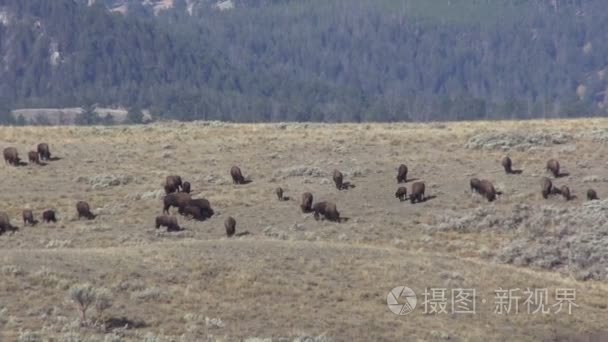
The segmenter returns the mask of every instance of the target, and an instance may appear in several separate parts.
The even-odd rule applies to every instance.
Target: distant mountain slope
[[[449,1],[399,0],[231,0],[230,5],[212,0],[6,0],[0,2],[0,114],[10,108],[45,107],[76,107],[93,102],[105,107],[136,107],[150,109],[152,115],[183,120],[208,119],[247,121],[343,121],[448,120],[605,115],[608,107],[608,47],[603,41],[608,25],[608,12],[603,1],[453,0]]]

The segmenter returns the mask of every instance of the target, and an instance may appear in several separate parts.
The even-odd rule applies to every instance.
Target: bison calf
[[[395,195],[395,197],[399,199],[401,201],[405,201],[407,198],[407,189],[404,187],[399,187],[396,192]]]
[[[36,224],[36,222],[34,218],[32,210],[26,209],[27,210],[23,210],[22,214],[24,225],[24,226],[28,224],[32,225],[32,226]]]
[[[301,211],[304,213],[309,213],[312,209],[313,196],[310,192],[306,192],[302,194],[300,208],[301,206]]]
[[[330,221],[340,222],[340,215],[336,207],[335,203],[331,202],[327,202],[319,202],[314,204],[312,209],[314,212],[314,216],[315,220],[319,220],[320,216],[318,215],[323,215],[324,218]]]
[[[470,186],[471,192],[475,192],[479,193],[480,191],[480,187],[481,181],[477,178],[471,178],[470,181]]]
[[[186,182],[183,182],[181,189],[182,192],[187,193],[189,194],[191,191],[191,184],[189,182],[185,181]]]
[[[566,201],[568,201],[572,199],[572,198],[569,187],[565,185],[560,188],[560,191],[559,191]]]
[[[335,169],[333,172],[333,180],[337,189],[340,190],[343,188],[343,175],[339,170]]]
[[[230,173],[233,181],[233,184],[244,184],[246,183],[245,178],[242,174],[241,170],[238,166],[234,166],[230,169]]]
[[[84,217],[89,220],[93,219],[97,216],[92,213],[91,214],[90,208],[88,203],[84,201],[81,201],[77,202],[76,207],[78,215],[78,220],[82,217]]]
[[[550,159],[549,161],[548,159],[546,166],[546,170],[550,171],[553,175],[556,179],[557,178],[560,176],[560,165],[558,161],[554,159]]]
[[[423,202],[425,199],[425,183],[423,182],[416,182],[412,184],[412,190],[409,197],[410,197],[410,202],[413,204],[417,202]]]
[[[588,189],[587,192],[587,199],[590,200],[597,200],[599,199],[597,194],[595,190],[591,189]]]
[[[236,228],[236,220],[232,217],[230,216],[226,218],[225,222],[224,220],[224,226],[226,231],[226,235],[229,237],[231,237],[235,234]]]
[[[551,180],[547,177],[542,177],[540,182],[541,188],[541,193],[544,199],[547,199],[550,194],[555,194],[556,192],[553,187]]]
[[[43,222],[47,223],[52,222],[57,222],[56,216],[54,211],[52,210],[47,210],[42,213],[42,218]]]
[[[37,147],[37,153],[39,154],[40,158],[40,160],[50,160],[51,156],[49,145],[46,143],[39,143]]]
[[[36,164],[40,164],[40,161],[38,152],[34,151],[29,151],[28,154],[28,158],[29,162],[35,163]]]
[[[275,190],[275,193],[279,201],[283,201],[283,189],[281,187],[277,187]]]
[[[167,231],[177,231],[181,230],[181,228],[178,224],[177,218],[174,216],[165,215],[161,215],[156,217],[155,225],[156,229],[160,228],[162,226],[167,228]]]
[[[404,183],[407,181],[407,177],[408,169],[406,165],[405,164],[401,164],[398,168],[398,173],[396,179],[397,177],[397,183]]]
[[[513,172],[512,167],[512,161],[509,156],[505,156],[501,161],[501,165],[502,165],[505,171],[505,173],[510,174],[514,173]]]

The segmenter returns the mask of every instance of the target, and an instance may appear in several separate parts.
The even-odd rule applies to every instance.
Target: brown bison
[[[333,172],[333,180],[335,184],[337,189],[340,190],[343,188],[343,175],[339,170],[335,169]]]
[[[183,182],[181,191],[189,194],[191,191],[191,184],[189,182],[185,181],[186,182]]]
[[[396,179],[397,179],[397,183],[404,183],[407,181],[407,177],[408,169],[406,165],[405,164],[401,164],[398,168],[398,173]]]
[[[599,199],[597,194],[595,190],[591,189],[588,189],[587,192],[587,199],[590,200],[597,200]]]
[[[479,193],[480,192],[480,188],[481,182],[478,178],[471,178],[470,181],[470,186],[471,192],[475,192]]]
[[[314,212],[314,216],[315,220],[319,220],[319,215],[323,215],[324,218],[330,221],[340,222],[340,215],[336,207],[335,203],[331,202],[327,202],[323,201],[324,202],[319,202],[314,204],[312,208]]]
[[[7,164],[15,166],[18,166],[20,162],[20,158],[19,158],[17,149],[13,147],[8,147],[4,149],[3,154],[6,165]]]
[[[76,207],[78,215],[78,219],[82,218],[80,217],[85,217],[85,218],[90,220],[95,218],[97,216],[90,212],[90,207],[88,203],[84,201],[81,201],[77,202]]]
[[[230,169],[230,173],[233,181],[233,184],[245,184],[246,182],[245,178],[242,174],[241,170],[238,166],[234,166]]]
[[[410,201],[412,204],[418,202],[423,202],[425,199],[425,183],[423,182],[416,182],[412,184],[412,190],[409,197],[410,197]]]
[[[47,223],[52,222],[57,222],[56,216],[54,211],[52,210],[47,210],[42,213],[42,218],[43,222]]]
[[[554,194],[555,192],[553,188],[552,181],[547,177],[542,177],[540,182],[541,186],[541,192],[544,199],[547,199],[550,194]]]
[[[167,195],[178,191],[182,188],[182,180],[180,176],[178,175],[170,175],[166,177],[164,188]]]
[[[514,173],[513,172],[512,167],[512,161],[509,156],[505,156],[501,161],[501,165],[502,165],[505,171],[505,173],[510,174]]]
[[[210,205],[209,200],[202,198],[200,199],[191,199],[186,202],[183,206],[178,207],[178,211],[180,214],[193,216],[196,220],[204,220],[213,216],[214,212]]]
[[[156,217],[155,224],[156,229],[158,229],[162,226],[167,228],[167,231],[179,231],[182,229],[181,228],[178,224],[177,218],[174,216],[165,215],[161,215]]]
[[[283,189],[281,187],[277,187],[275,190],[275,193],[279,201],[283,201]]]
[[[10,222],[9,215],[4,212],[0,212],[0,234],[1,234],[7,231],[14,231],[18,230],[18,227],[12,225]]]
[[[546,170],[550,171],[553,175],[556,178],[560,176],[560,165],[558,161],[554,159],[550,159],[549,161],[548,159],[546,166]]]
[[[570,193],[570,190],[568,186],[565,185],[561,187],[559,191],[562,196],[563,196],[566,201],[568,201],[572,199],[572,197]]]
[[[37,147],[37,152],[40,156],[40,160],[50,160],[51,156],[49,145],[46,143],[39,143]]]
[[[22,214],[24,225],[24,226],[28,224],[32,225],[32,226],[36,224],[32,210],[26,209],[27,210],[23,210]]]
[[[171,207],[182,208],[186,206],[188,202],[192,199],[189,193],[178,192],[180,193],[173,193],[166,195],[163,199],[163,213],[168,214]]]
[[[29,151],[28,154],[28,158],[29,162],[35,163],[36,164],[40,164],[40,161],[38,152],[34,151]]]
[[[236,220],[232,217],[230,216],[226,218],[225,222],[224,220],[224,226],[226,231],[226,235],[229,237],[231,237],[235,234],[236,228]]]
[[[481,180],[480,182],[479,189],[479,193],[485,197],[489,202],[494,201],[496,198],[497,193],[493,185],[490,181],[486,180]]]
[[[407,191],[406,187],[399,187],[396,192],[395,195],[395,197],[399,199],[401,201],[405,201],[407,198]]]
[[[313,199],[313,195],[309,192],[306,192],[302,194],[300,207],[301,207],[302,212],[305,213],[311,212],[312,208]]]

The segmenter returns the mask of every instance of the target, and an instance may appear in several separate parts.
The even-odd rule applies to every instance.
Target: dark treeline
[[[212,10],[206,0],[186,11],[184,1],[177,1],[174,9],[154,15],[150,9],[133,0],[128,16],[109,12],[104,2],[89,6],[69,0],[0,0],[0,9],[8,19],[0,27],[0,116],[7,123],[9,109],[35,107],[121,106],[148,109],[156,119],[256,121],[413,121],[584,116],[605,114],[608,47],[603,41],[608,25],[608,12],[603,1],[454,0],[449,2],[418,0],[297,0],[257,0],[235,1],[236,8],[224,11]]]

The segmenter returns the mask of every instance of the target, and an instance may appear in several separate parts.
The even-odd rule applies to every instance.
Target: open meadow
[[[23,161],[39,142],[47,142],[56,159],[43,165],[1,166],[0,208],[20,230],[0,235],[0,341],[225,341],[267,339],[275,341],[590,341],[608,337],[608,119],[478,122],[417,124],[226,124],[217,122],[163,123],[135,126],[89,127],[0,127],[0,147],[16,146]],[[192,184],[192,197],[208,199],[216,214],[208,220],[198,221],[176,216],[184,231],[174,232],[154,228],[154,218],[162,213],[163,183],[167,175],[177,174]],[[315,201],[334,201],[345,222],[316,221],[311,213],[302,213],[298,205],[303,192],[312,192]],[[87,312],[88,324],[81,323],[79,310],[70,298],[70,290],[88,283],[104,295],[109,307],[91,307]],[[409,286],[417,295],[417,307],[407,315],[394,315],[387,306],[387,294],[397,286]],[[451,290],[475,288],[475,313],[452,313]],[[427,201],[414,204],[394,198],[397,186],[411,187],[413,181],[425,181]],[[525,289],[547,289],[549,313],[527,313]],[[425,312],[424,293],[426,288],[447,289],[446,313]],[[469,178],[489,179],[501,193],[493,203],[470,191]],[[568,185],[576,198],[568,202],[560,196],[541,197],[540,178],[549,176],[556,186]],[[517,305],[508,314],[495,312],[499,289],[519,289]],[[24,227],[20,212],[31,208],[39,221],[43,210],[55,209],[59,221]],[[556,294],[561,288],[576,291],[575,307],[556,312]],[[75,202],[86,200],[97,217],[91,221],[77,219]],[[558,158],[565,176],[556,179],[544,170],[547,159]],[[332,170],[339,169],[354,188],[338,191],[332,180]],[[233,185],[229,171],[236,164],[252,182],[244,185]],[[505,174],[499,161],[508,154],[521,174]],[[224,219],[229,216],[235,217],[237,236],[226,238]],[[400,163],[408,166],[408,183],[398,185],[395,176]],[[273,190],[280,185],[289,199],[279,202]],[[586,191],[595,188],[601,200],[587,201]]]

